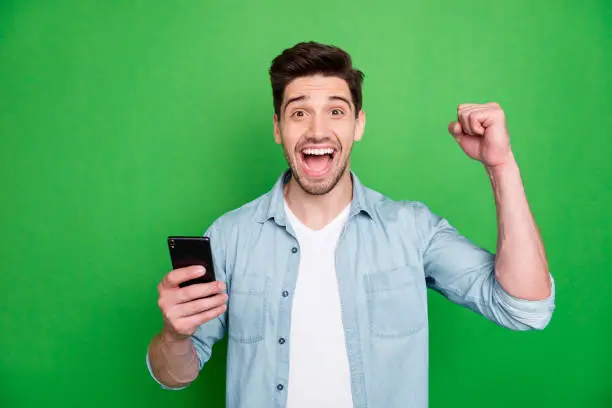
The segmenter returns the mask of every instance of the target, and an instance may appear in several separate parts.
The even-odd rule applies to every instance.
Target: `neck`
[[[349,169],[347,168],[336,186],[329,193],[322,195],[313,195],[304,191],[292,177],[284,188],[284,196],[288,206],[298,219],[309,228],[316,230],[321,229],[336,217],[351,202],[353,193],[353,184]]]

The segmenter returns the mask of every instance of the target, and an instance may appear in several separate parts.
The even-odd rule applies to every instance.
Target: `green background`
[[[390,1],[228,2],[186,1],[4,1],[0,2],[0,160],[1,166],[0,407],[109,407],[224,406],[225,341],[215,346],[213,358],[195,383],[183,392],[161,391],[145,369],[145,353],[149,340],[160,328],[161,316],[156,303],[156,283],[170,268],[165,239],[169,234],[201,234],[216,217],[268,191],[286,165],[280,147],[273,142],[271,91],[266,72],[274,55],[302,40],[329,42],[345,48],[365,73],[364,106],[369,119],[363,141],[355,146],[353,168],[365,184],[394,198],[422,200],[479,244],[494,251],[496,240],[495,208],[489,183],[482,166],[466,157],[446,131],[459,103],[497,101],[503,106],[530,203],[542,233],[557,286],[557,309],[546,331],[518,333],[503,329],[431,292],[431,407],[612,407],[612,287],[608,258],[612,244],[610,209],[612,194],[611,136],[612,8],[610,1]]]

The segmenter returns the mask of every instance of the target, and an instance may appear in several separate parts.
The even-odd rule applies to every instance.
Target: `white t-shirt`
[[[285,209],[300,245],[300,263],[292,307],[290,336],[289,340],[290,352],[290,361],[287,408],[294,408],[346,408],[353,407],[349,366],[342,320],[338,286],[335,267],[335,250],[341,232],[348,218],[350,204],[340,214],[321,230],[311,230],[300,222],[285,202]]]

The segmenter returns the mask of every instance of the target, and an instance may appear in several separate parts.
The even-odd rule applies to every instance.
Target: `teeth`
[[[328,148],[326,149],[305,149],[304,148],[303,153],[310,155],[318,155],[333,154],[334,150],[332,148]]]

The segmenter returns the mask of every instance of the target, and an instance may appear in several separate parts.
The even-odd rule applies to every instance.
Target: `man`
[[[206,272],[196,267],[173,270],[159,284],[159,305],[164,317],[164,328],[151,342],[146,360],[152,375],[164,388],[181,389],[193,381],[210,357],[213,344],[228,332],[227,407],[426,407],[428,403],[428,342],[426,288],[430,287],[457,304],[465,306],[496,323],[513,330],[544,329],[554,309],[554,282],[550,276],[541,239],[531,214],[510,144],[503,111],[498,104],[462,104],[448,129],[468,157],[481,161],[489,176],[497,207],[498,239],[496,255],[478,247],[418,201],[394,201],[362,185],[349,167],[352,144],[362,138],[366,118],[362,107],[362,73],[352,67],[351,57],[341,49],[313,42],[297,44],[274,59],[270,71],[274,102],[274,138],[282,145],[289,167],[269,193],[217,219],[205,233],[211,240],[218,282],[179,288],[178,284]]]

